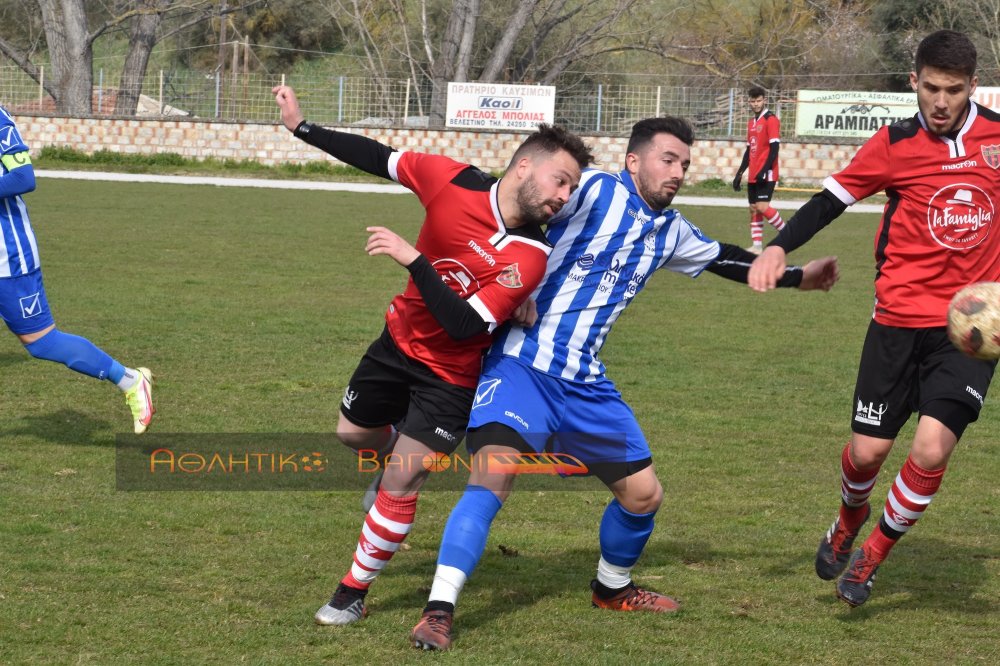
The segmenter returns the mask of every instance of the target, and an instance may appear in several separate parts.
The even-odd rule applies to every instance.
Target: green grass
[[[495,521],[486,554],[460,601],[453,653],[429,656],[409,647],[405,638],[425,602],[441,530],[456,493],[425,492],[413,535],[369,594],[371,618],[343,629],[315,627],[311,618],[348,566],[362,517],[356,492],[116,492],[114,435],[128,430],[127,410],[115,388],[29,358],[11,335],[0,347],[4,391],[0,414],[0,663],[22,664],[605,663],[996,663],[1000,657],[1000,534],[997,530],[1000,418],[991,403],[960,445],[935,504],[882,568],[871,602],[852,612],[811,572],[814,549],[838,506],[840,450],[847,438],[857,357],[871,310],[875,216],[845,215],[798,255],[838,254],[844,279],[831,294],[784,292],[761,295],[708,274],[695,280],[658,274],[618,324],[603,359],[646,430],[667,495],[636,580],[682,598],[685,610],[673,617],[598,612],[589,607],[588,586],[598,556],[597,527],[608,492],[516,492]],[[333,433],[341,391],[361,353],[380,330],[384,308],[406,274],[388,259],[365,256],[363,222],[379,220],[413,238],[422,213],[414,197],[43,180],[28,202],[41,244],[48,294],[61,329],[89,337],[125,363],[150,365],[158,376],[156,433]],[[744,211],[690,208],[685,214],[718,239],[745,243]],[[907,450],[902,440],[880,477],[875,496],[880,503]]]

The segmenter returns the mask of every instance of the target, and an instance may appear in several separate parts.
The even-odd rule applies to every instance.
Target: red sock
[[[768,207],[763,214],[763,218],[773,227],[778,231],[781,231],[785,226],[785,224],[781,217],[779,212],[774,207]]]
[[[864,470],[857,470],[849,456],[850,442],[844,448],[842,454],[842,504],[840,510],[840,519],[842,527],[847,530],[853,532],[858,530],[864,521],[867,503],[876,482],[880,467]]]
[[[884,508],[884,512],[877,529],[867,538],[864,547],[876,561],[882,561],[901,536],[907,532],[917,521],[929,505],[940,486],[946,468],[935,470],[926,470],[916,465],[913,460],[909,455],[887,496]]]
[[[762,244],[763,236],[763,225],[764,219],[763,215],[755,211],[751,216],[751,240],[754,245],[758,245]]]
[[[346,585],[358,589],[367,589],[399,548],[411,529],[414,518],[418,496],[394,497],[380,487],[374,505],[366,517],[359,539],[351,569],[340,582]]]

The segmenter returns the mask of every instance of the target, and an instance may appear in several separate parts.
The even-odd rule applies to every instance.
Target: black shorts
[[[765,181],[757,183],[747,183],[748,202],[752,204],[763,201],[770,202],[776,185],[776,181]]]
[[[853,403],[852,429],[855,433],[883,439],[895,439],[899,431],[914,412],[920,412],[930,401],[945,400],[957,402],[969,408],[970,423],[977,419],[987,393],[997,362],[970,358],[958,351],[949,341],[944,327],[910,329],[880,325],[873,320],[869,327],[862,352]]]
[[[382,335],[370,345],[351,378],[342,399],[341,412],[352,423],[361,427],[374,428],[394,424],[400,432],[443,454],[451,454],[463,440],[475,392],[475,388],[467,388],[447,382],[437,376],[426,365],[408,357],[398,348],[387,329],[383,329]]]

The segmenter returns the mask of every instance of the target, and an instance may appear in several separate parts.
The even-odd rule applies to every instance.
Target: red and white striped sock
[[[351,569],[340,582],[354,588],[366,590],[397,551],[412,527],[418,496],[394,497],[380,487],[374,505],[366,517],[359,539]]]
[[[768,207],[763,214],[763,216],[772,227],[778,231],[780,231],[785,227],[785,223],[782,219],[780,214],[774,207]]]
[[[762,245],[763,237],[763,226],[764,218],[762,214],[755,211],[751,216],[750,228],[751,232],[751,240],[753,245]]]
[[[920,518],[932,500],[941,484],[946,467],[936,470],[926,470],[916,465],[909,455],[901,470],[897,476],[887,497],[879,527],[869,536],[864,545],[867,552],[879,562],[883,560],[901,536],[907,532]]]
[[[854,532],[859,529],[865,518],[865,508],[876,482],[880,467],[864,470],[857,469],[851,460],[849,454],[850,442],[844,448],[842,454],[842,502],[840,510],[840,519],[841,525],[846,531]]]

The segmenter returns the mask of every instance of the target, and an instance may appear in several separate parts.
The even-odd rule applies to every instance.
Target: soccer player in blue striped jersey
[[[445,528],[428,605],[411,635],[412,644],[423,649],[449,649],[456,597],[483,553],[490,525],[512,489],[516,473],[491,466],[489,461],[548,451],[573,455],[608,486],[614,496],[606,510],[599,529],[600,556],[596,578],[591,584],[593,606],[614,610],[668,612],[678,609],[676,600],[635,586],[630,574],[650,535],[664,493],[654,471],[650,449],[634,415],[606,374],[598,354],[615,321],[657,269],[664,268],[696,278],[704,269],[743,284],[755,255],[737,246],[713,241],[670,205],[681,186],[690,163],[691,127],[679,118],[662,117],[643,120],[634,125],[625,160],[626,169],[616,175],[594,170],[585,170],[578,190],[549,223],[547,236],[553,247],[542,282],[533,293],[538,318],[531,327],[504,326],[498,333],[486,359],[470,416],[467,445],[474,458],[468,487],[450,515]],[[785,270],[780,286],[828,290],[838,278],[836,259],[829,257]]]
[[[4,250],[3,258],[0,262],[0,317],[33,357],[61,363],[73,370],[100,379],[113,381],[125,394],[126,402],[132,412],[134,432],[138,434],[145,432],[155,411],[152,404],[152,375],[148,368],[127,368],[85,338],[66,333],[56,328],[43,285],[38,246],[22,196],[35,190],[35,177],[28,149],[21,136],[12,117],[4,107],[0,108],[0,229]]]

